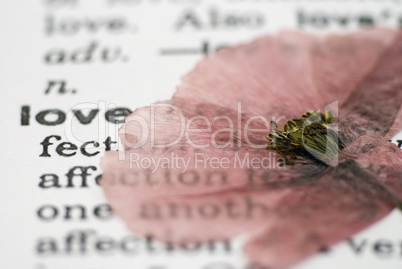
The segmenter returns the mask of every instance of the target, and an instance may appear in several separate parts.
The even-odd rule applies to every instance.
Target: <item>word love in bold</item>
[[[66,120],[67,116],[67,112],[63,111],[59,109],[46,109],[36,113],[35,118],[36,122],[42,125],[49,126],[54,126],[63,124]],[[124,118],[130,114],[131,110],[127,108],[118,107],[111,109],[107,110],[104,115],[105,118],[108,122],[117,124],[124,123]],[[68,111],[73,113],[73,117],[80,123],[84,125],[90,124],[96,118],[99,113],[100,109],[89,109],[89,112],[84,112],[84,110],[75,109]],[[28,104],[21,107],[21,126],[29,126],[31,119],[31,108]]]

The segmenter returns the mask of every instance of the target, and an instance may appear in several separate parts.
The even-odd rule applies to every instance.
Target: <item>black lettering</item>
[[[38,241],[36,248],[37,253],[41,255],[53,255],[57,253],[58,251],[58,249],[57,244],[55,240],[51,238],[43,238]]]
[[[108,252],[114,249],[115,245],[115,243],[113,239],[111,238],[104,237],[99,239],[98,240],[95,245],[96,250],[97,250],[103,253],[106,252]]]
[[[76,205],[74,206],[65,206],[65,214],[64,219],[68,220],[72,219],[72,212],[75,208],[77,212],[77,208],[79,213],[79,218],[82,219],[86,219],[86,211],[84,207],[85,206],[80,205]]]
[[[22,106],[21,109],[21,126],[28,126],[30,122],[30,106]]]
[[[257,214],[255,213],[258,211],[261,213],[259,214],[261,217],[265,217],[268,213],[268,209],[265,205],[261,203],[257,203],[253,201],[250,197],[245,197],[246,207],[246,217],[250,219],[251,218],[255,218]]]
[[[131,112],[128,108],[117,108],[109,110],[105,114],[105,119],[109,122],[119,124],[124,122],[125,117],[132,113]]]
[[[356,254],[360,254],[367,244],[367,240],[365,239],[360,242],[360,244],[356,244],[355,240],[351,238],[347,240],[348,244]]]
[[[86,156],[88,157],[92,157],[95,156],[100,153],[100,151],[96,151],[92,153],[88,153],[87,149],[86,147],[91,144],[95,146],[93,147],[99,147],[100,144],[98,142],[92,141],[88,141],[90,142],[85,142],[80,148],[81,153]]]
[[[380,240],[376,242],[373,247],[374,253],[378,255],[383,257],[386,256],[390,256],[393,252],[393,247],[392,243],[386,240]]]
[[[64,143],[60,143],[56,148],[56,152],[61,156],[66,157],[70,157],[76,155],[77,146],[69,142],[62,142]],[[69,153],[68,153],[65,151],[74,151]]]
[[[58,210],[55,206],[49,205],[44,205],[38,209],[37,214],[40,219],[46,221],[50,221],[55,219],[58,215]]]
[[[375,25],[375,21],[374,18],[369,15],[364,15],[359,17],[358,21],[361,27],[371,27]]]
[[[61,188],[61,187],[58,176],[54,174],[45,174],[40,177],[41,180],[38,187],[46,189],[47,188]]]
[[[239,217],[239,214],[236,214],[236,205],[233,201],[233,200],[230,199],[225,202],[225,205],[228,216],[228,218],[233,219],[235,219]]]
[[[72,53],[71,57],[71,61],[74,63],[79,64],[92,62],[93,54],[98,45],[97,42],[94,41],[90,43],[89,46],[78,49]]]
[[[105,48],[104,48],[101,54],[101,55],[103,62],[110,63],[115,62],[121,55],[121,49],[119,48],[115,48],[112,54],[111,49]]]
[[[179,30],[188,25],[197,29],[201,29],[202,24],[201,23],[201,22],[195,13],[191,11],[188,11],[184,13],[184,14],[179,20],[176,24],[176,29],[178,29]]]
[[[88,237],[95,232],[92,230],[81,231],[79,230],[80,231],[75,231],[71,232],[66,236],[65,241],[65,249],[67,253],[70,253],[74,251],[74,246],[78,246],[78,252],[82,253],[83,254],[87,252]]]
[[[134,236],[127,236],[129,237],[125,237],[121,242],[120,246],[123,251],[123,252],[128,253],[136,253],[138,250],[138,244],[139,238],[138,238]]]
[[[50,135],[52,136],[47,136],[40,144],[43,146],[43,150],[41,154],[38,156],[43,157],[51,157],[51,156],[48,152],[49,145],[53,145],[53,143],[49,142],[51,138],[55,138],[57,140],[61,140],[61,137],[57,135]]]
[[[45,110],[37,114],[36,117],[37,122],[43,125],[51,126],[55,126],[64,123],[66,116],[64,112],[60,110],[56,109],[48,109],[50,110]],[[49,117],[47,116],[52,116],[53,115],[57,117],[55,118],[57,119],[53,120],[45,119]]]
[[[141,206],[141,208],[140,217],[144,219],[160,219],[162,218],[159,206],[155,204],[151,203],[143,203]]]
[[[194,171],[187,171],[184,173],[180,173],[178,177],[178,181],[184,185],[195,185],[199,183],[199,179],[200,179],[198,172]]]
[[[111,208],[108,204],[103,204],[95,207],[93,212],[96,217],[103,220],[108,219],[109,219],[114,216],[113,215]]]
[[[65,94],[67,92],[66,87],[66,81],[62,80],[50,80],[49,82],[48,80],[48,85],[45,91],[45,94],[47,94],[51,93],[52,89],[55,88],[57,89],[58,94]],[[56,87],[57,86],[59,87]]]
[[[215,218],[219,215],[220,211],[220,207],[214,204],[203,204],[198,208],[200,216],[201,217],[207,219],[211,219]]]
[[[72,168],[71,168],[66,175],[67,177],[68,182],[66,187],[68,188],[72,188],[75,187],[73,180],[76,176],[77,177],[81,178],[81,187],[88,187],[87,182],[87,178],[90,174],[91,175],[88,171],[90,169],[94,171],[95,171],[98,169],[94,166],[89,166],[83,167],[85,166],[76,166]],[[76,170],[79,170],[79,173],[76,173]]]
[[[105,149],[106,151],[110,151],[111,149],[111,145],[113,144],[117,144],[117,142],[116,141],[112,141],[110,136],[102,143],[104,144],[106,148]]]
[[[80,123],[86,125],[91,123],[98,113],[99,111],[99,109],[92,109],[87,116],[84,116],[81,110],[73,110],[74,115],[78,120]]]
[[[45,62],[48,64],[54,65],[57,64],[63,64],[65,61],[65,56],[66,58],[65,52],[60,49],[55,49],[50,51],[45,54]]]

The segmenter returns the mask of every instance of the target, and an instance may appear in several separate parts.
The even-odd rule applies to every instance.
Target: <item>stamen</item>
[[[299,119],[293,119],[286,122],[283,131],[278,130],[278,126],[276,122],[271,121],[271,125],[273,130],[267,137],[271,144],[266,148],[270,150],[276,150],[279,154],[289,156],[292,158],[296,158],[297,156],[310,159],[328,165],[331,161],[344,147],[336,132],[329,128],[328,124],[332,123],[335,119],[330,111],[323,114],[315,111],[306,113]]]

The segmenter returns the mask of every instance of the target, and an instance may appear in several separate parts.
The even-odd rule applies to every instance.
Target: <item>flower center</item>
[[[278,130],[277,122],[271,121],[271,125],[273,130],[267,137],[271,144],[266,148],[270,150],[275,150],[282,155],[288,155],[292,158],[296,158],[298,156],[310,159],[323,164],[328,165],[335,156],[344,148],[344,144],[340,140],[336,132],[328,127],[335,119],[330,111],[323,114],[315,111],[306,113],[299,119],[293,119],[289,120],[285,123],[283,131]],[[288,165],[293,163],[288,161]]]

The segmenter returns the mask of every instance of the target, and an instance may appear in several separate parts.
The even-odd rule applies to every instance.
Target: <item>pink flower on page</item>
[[[119,132],[124,151],[106,153],[101,162],[103,171],[102,184],[107,199],[115,212],[133,232],[154,237],[186,248],[205,242],[229,239],[239,235],[248,236],[244,249],[251,263],[270,268],[285,268],[364,229],[387,215],[402,199],[402,151],[387,140],[402,127],[402,33],[379,28],[344,35],[317,36],[296,32],[285,32],[275,36],[265,36],[247,44],[221,50],[216,54],[203,59],[183,80],[171,100],[138,109],[128,117]],[[300,116],[310,111],[321,120],[299,130],[297,124],[306,122]]]

